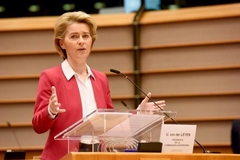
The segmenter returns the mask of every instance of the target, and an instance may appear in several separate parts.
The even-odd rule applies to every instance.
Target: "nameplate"
[[[169,124],[162,124],[161,128],[160,137],[160,141],[162,144],[162,153],[193,153],[193,148],[195,139],[196,129],[196,125],[187,125]]]

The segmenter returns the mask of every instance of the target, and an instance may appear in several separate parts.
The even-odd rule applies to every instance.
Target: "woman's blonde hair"
[[[59,54],[63,59],[67,59],[67,55],[65,50],[61,48],[59,41],[65,37],[65,33],[66,29],[70,24],[75,23],[84,23],[88,25],[90,30],[90,34],[92,38],[92,46],[94,42],[95,42],[97,34],[97,26],[93,18],[88,14],[84,12],[80,11],[76,11],[72,12],[67,12],[61,15],[58,19],[54,27],[54,43],[55,47]]]

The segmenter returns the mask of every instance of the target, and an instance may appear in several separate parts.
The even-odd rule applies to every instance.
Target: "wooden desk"
[[[240,155],[234,154],[202,154],[204,153],[198,154],[177,154],[151,153],[126,153],[120,152],[116,153],[110,152],[103,152],[99,153],[95,152],[71,152],[62,158],[61,160],[240,160]]]

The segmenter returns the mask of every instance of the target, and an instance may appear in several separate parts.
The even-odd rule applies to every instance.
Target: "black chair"
[[[24,151],[9,151],[11,152],[7,151],[6,151],[4,156],[4,160],[25,160],[26,152]]]
[[[234,154],[240,154],[240,119],[238,120],[234,120],[232,124],[231,135],[231,144],[232,150]]]

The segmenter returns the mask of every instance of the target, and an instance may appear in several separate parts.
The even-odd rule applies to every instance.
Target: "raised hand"
[[[147,95],[142,101],[138,108],[138,109],[143,110],[157,110],[161,109],[163,110],[166,105],[165,101],[164,100],[158,101],[154,102],[156,103],[151,102],[147,102],[149,101],[149,97],[151,97],[151,93],[149,92]]]
[[[52,91],[52,92],[51,96],[49,100],[49,110],[53,115],[57,115],[58,113],[62,113],[66,111],[65,109],[60,109],[61,104],[58,102],[58,98],[56,93],[56,89],[53,85],[51,89]]]

